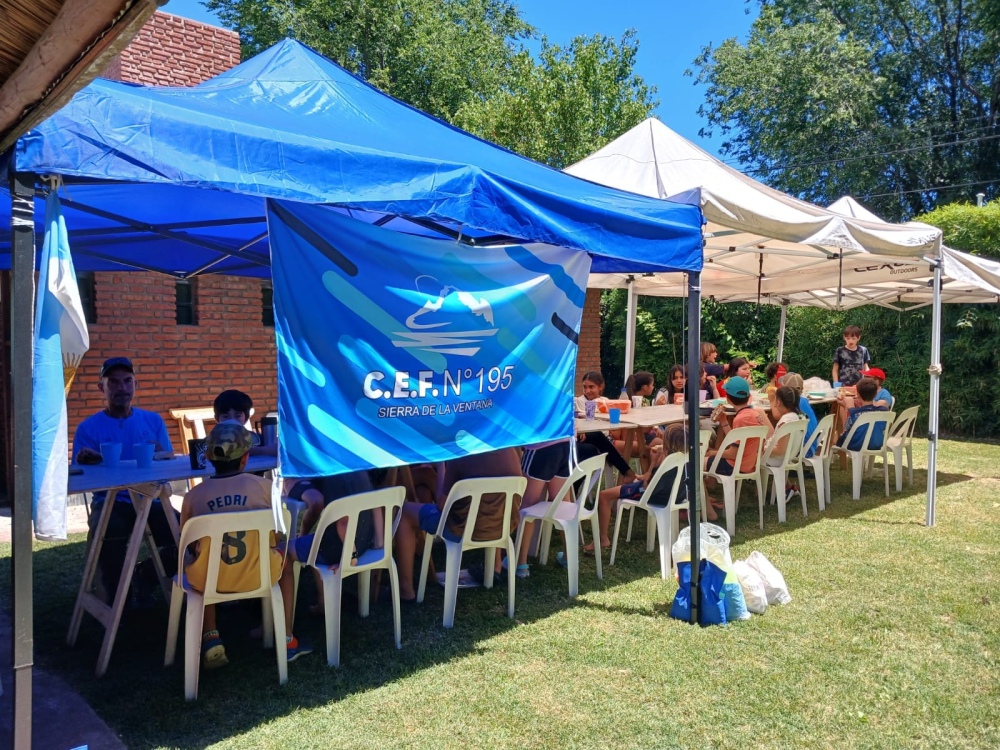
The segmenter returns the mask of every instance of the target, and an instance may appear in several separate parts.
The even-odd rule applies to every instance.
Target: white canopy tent
[[[934,304],[931,374],[927,524],[933,526],[936,472],[937,413],[940,366],[940,302],[997,302],[1000,294],[1000,265],[942,247],[940,230],[921,223],[889,224],[847,196],[826,210],[787,195],[754,180],[728,166],[654,119],[647,120],[565,171],[599,183],[653,197],[700,205],[705,217],[705,265],[701,276],[702,296],[721,301],[746,301],[782,305],[781,341],[784,337],[785,307],[790,304],[816,306],[839,311],[870,303],[895,308]],[[679,275],[592,274],[591,287],[629,289],[626,372],[633,370],[636,299],[638,295],[685,296],[686,284]],[[950,267],[954,275],[944,281],[942,268]]]

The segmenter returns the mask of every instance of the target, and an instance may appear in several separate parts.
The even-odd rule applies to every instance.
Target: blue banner
[[[279,378],[280,454],[283,474],[292,478],[331,475],[353,470],[446,460],[464,455],[572,436],[572,404],[578,335],[591,259],[584,252],[548,246],[485,248],[403,234],[357,221],[326,207],[269,200],[268,205]]]

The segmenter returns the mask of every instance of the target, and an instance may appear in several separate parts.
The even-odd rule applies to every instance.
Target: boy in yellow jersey
[[[270,481],[244,471],[253,441],[251,433],[235,422],[226,422],[215,426],[208,437],[206,455],[216,472],[185,494],[181,512],[181,525],[192,517],[209,514],[272,508]],[[254,531],[227,534],[228,543],[223,545],[217,587],[220,592],[235,592],[251,590],[259,585],[258,540]],[[204,667],[210,669],[228,664],[224,645],[217,631],[215,605],[205,607],[203,626],[202,659]],[[185,567],[185,574],[189,584],[197,590],[204,590],[208,561],[207,554],[199,548],[193,561]],[[275,540],[272,533],[270,554],[271,582],[276,583],[282,575],[282,555],[273,548]],[[289,632],[287,640],[288,660],[292,660],[312,650],[301,645]]]

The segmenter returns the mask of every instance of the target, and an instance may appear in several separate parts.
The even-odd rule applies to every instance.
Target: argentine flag
[[[34,334],[32,429],[33,514],[35,537],[42,541],[61,541],[67,538],[66,508],[68,479],[68,428],[66,394],[68,383],[84,353],[89,349],[89,338],[70,252],[67,232],[58,196],[54,189],[47,198],[44,244],[39,269],[38,293]],[[64,366],[70,371],[64,378]]]

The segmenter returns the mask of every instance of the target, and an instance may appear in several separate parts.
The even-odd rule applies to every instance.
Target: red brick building
[[[82,419],[103,407],[97,384],[100,364],[110,356],[130,356],[137,368],[137,405],[165,416],[175,450],[181,450],[178,426],[169,417],[170,408],[209,406],[221,389],[238,388],[252,394],[258,415],[277,409],[276,356],[273,327],[265,323],[265,308],[270,299],[269,282],[233,277],[204,275],[185,283],[161,274],[136,272],[81,274],[81,294],[92,302],[93,321],[89,323],[91,348],[81,364],[68,399],[70,437]],[[163,86],[193,86],[240,63],[240,42],[236,33],[158,11],[108,68],[105,77],[141,84]],[[600,368],[600,291],[592,290],[587,293],[577,366],[579,372]],[[9,409],[2,423],[9,426]]]

